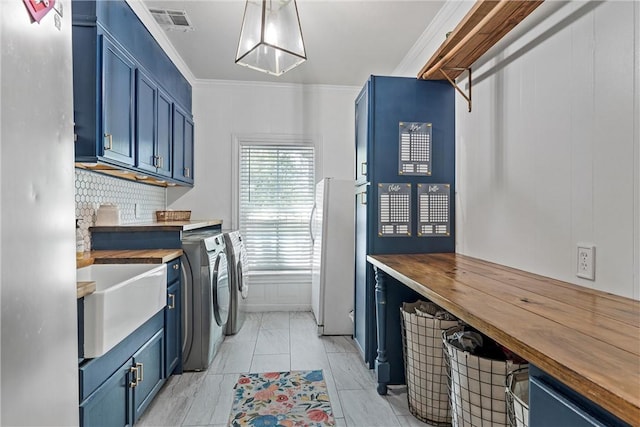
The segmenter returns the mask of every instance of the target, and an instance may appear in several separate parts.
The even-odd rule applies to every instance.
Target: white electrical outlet
[[[577,248],[577,270],[576,275],[579,277],[590,280],[595,280],[595,245],[589,245],[579,244]]]

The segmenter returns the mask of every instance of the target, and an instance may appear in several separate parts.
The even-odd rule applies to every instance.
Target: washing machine
[[[220,231],[184,233],[182,240],[183,317],[183,363],[185,371],[199,371],[207,369],[211,363],[224,339],[227,323],[229,318],[231,297],[230,288],[230,281],[227,256],[225,248],[225,239]]]
[[[231,335],[236,334],[241,328],[245,320],[246,308],[246,301],[248,294],[248,287],[246,277],[247,267],[248,267],[246,250],[239,230],[224,231],[225,242],[227,249],[227,255],[229,260],[231,281],[232,285],[231,290],[231,301],[229,318],[226,329],[226,334]]]

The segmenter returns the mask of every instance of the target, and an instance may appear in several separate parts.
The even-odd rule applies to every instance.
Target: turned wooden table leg
[[[387,394],[387,385],[390,380],[390,366],[387,359],[386,336],[387,297],[386,286],[386,281],[387,275],[382,271],[374,267],[376,282],[375,290],[376,304],[377,309],[376,313],[377,335],[377,357],[375,363],[375,367],[377,384],[377,392],[381,395]]]

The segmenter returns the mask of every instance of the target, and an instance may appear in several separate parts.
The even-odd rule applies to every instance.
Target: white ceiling
[[[234,63],[244,9],[245,0],[143,0],[147,7],[160,8],[186,11],[195,28],[193,32],[168,31],[166,35],[197,79],[215,79],[361,86],[370,74],[387,75],[393,71],[427,27],[445,1],[419,0],[297,0],[303,35],[308,59],[305,63],[279,77],[272,76],[240,66]]]

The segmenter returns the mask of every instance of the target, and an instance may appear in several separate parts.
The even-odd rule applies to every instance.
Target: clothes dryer
[[[246,250],[239,230],[233,230],[224,232],[225,243],[229,260],[231,281],[231,301],[229,318],[226,329],[226,334],[231,335],[236,334],[241,328],[244,322],[246,315],[246,302],[248,294],[247,276],[246,275],[248,264]]]
[[[182,258],[183,300],[183,310],[184,314],[183,325],[183,358],[184,370],[198,371],[207,369],[223,341],[230,310],[230,282],[224,236],[219,232],[185,234],[182,240],[183,254]]]

